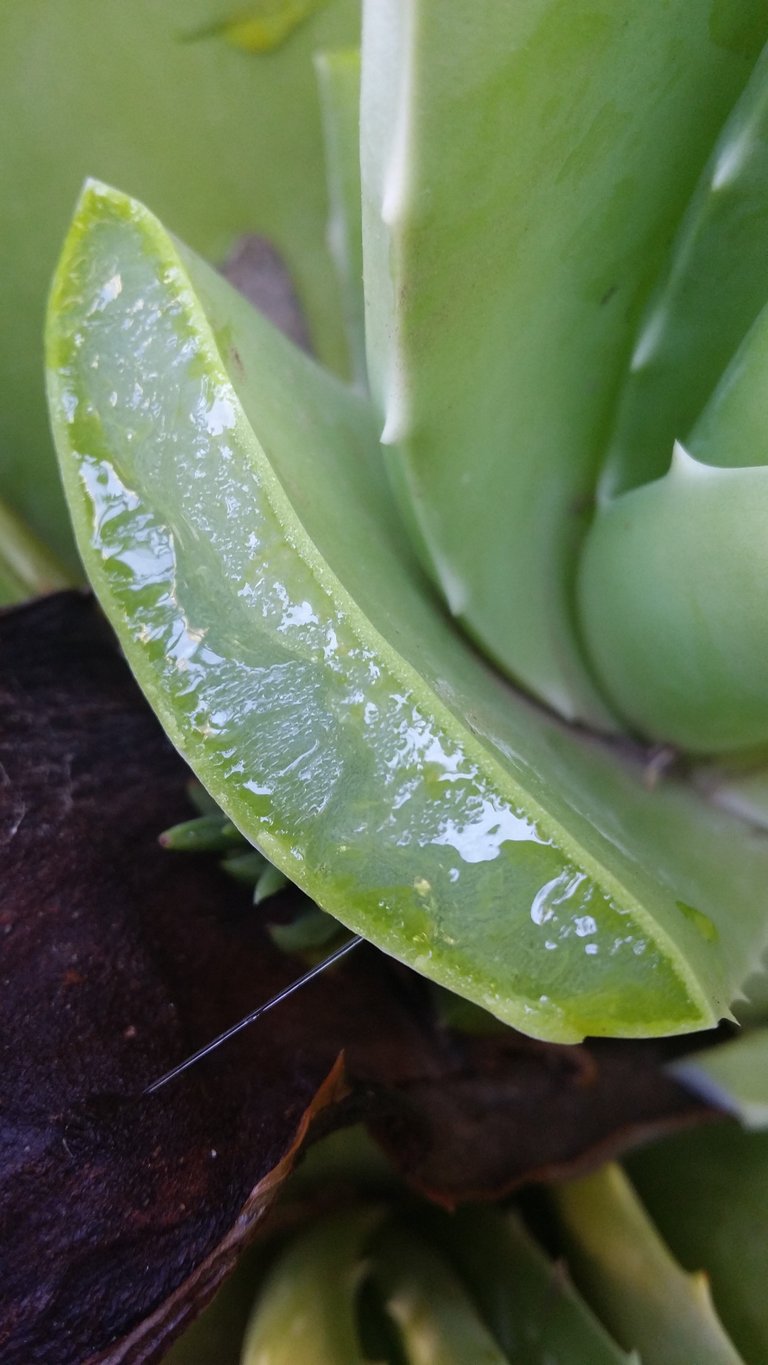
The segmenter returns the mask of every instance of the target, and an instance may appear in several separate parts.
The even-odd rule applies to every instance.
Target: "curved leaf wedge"
[[[636,761],[569,731],[497,679],[446,620],[411,558],[380,471],[375,420],[366,402],[303,356],[135,201],[94,183],[83,194],[53,287],[48,325],[49,395],[65,484],[83,559],[138,679],[170,737],[232,820],[278,867],[334,915],[388,952],[528,1033],[567,1042],[589,1034],[654,1035],[710,1026],[723,1014],[760,958],[768,933],[766,906],[754,890],[768,885],[768,841],[673,781],[650,793]]]
[[[371,388],[381,417],[388,470],[422,557],[456,617],[499,667],[562,714],[605,730],[617,727],[608,698],[600,696],[582,654],[573,615],[573,583],[603,451],[637,321],[719,130],[768,37],[768,11],[750,2],[746,11],[713,19],[711,0],[670,0],[662,6],[611,0],[474,0],[368,0],[364,7],[361,133],[366,330]],[[741,42],[722,28],[742,26]]]

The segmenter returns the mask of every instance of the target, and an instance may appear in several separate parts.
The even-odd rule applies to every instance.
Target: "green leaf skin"
[[[50,440],[42,381],[42,336],[46,294],[63,235],[83,179],[89,175],[115,179],[154,204],[209,260],[223,261],[240,233],[261,232],[279,247],[298,290],[317,352],[330,365],[343,368],[345,352],[339,301],[324,242],[325,198],[320,130],[311,60],[315,48],[358,41],[359,0],[333,0],[294,34],[280,50],[262,57],[236,50],[221,37],[192,39],[189,35],[242,5],[216,0],[4,0],[0,8],[0,122],[6,133],[0,140],[0,258],[0,490],[41,537],[76,571],[72,537]]]
[[[363,1251],[380,1215],[368,1207],[321,1221],[290,1244],[271,1271],[253,1308],[242,1347],[241,1365],[365,1365],[358,1341],[355,1316],[355,1292],[364,1269]]]
[[[359,151],[360,49],[346,49],[341,51],[317,53],[315,59],[323,128],[329,205],[328,246],[341,282],[346,330],[354,377],[361,389],[367,387],[363,285],[360,158]]]
[[[604,507],[592,526],[580,566],[579,597],[584,636],[606,688],[630,726],[639,734],[703,755],[729,752],[768,742],[768,632],[764,588],[768,573],[768,468],[725,469],[699,463],[678,444],[670,471],[664,478],[620,496]]]
[[[366,403],[304,357],[136,202],[96,184],[85,191],[54,283],[48,334],[51,408],[64,479],[82,556],[137,677],[171,738],[229,817],[280,870],[353,931],[523,1031],[566,1042],[589,1034],[655,1034],[709,1027],[725,1012],[765,947],[768,841],[671,780],[650,793],[639,764],[560,725],[498,680],[446,621],[414,566],[380,471],[374,419]]]
[[[761,1365],[768,1357],[768,1237],[768,1134],[746,1133],[730,1122],[685,1133],[631,1156],[628,1165],[635,1186],[675,1256],[688,1268],[702,1268],[708,1275],[716,1308],[734,1342],[750,1365]]]
[[[510,1365],[624,1365],[640,1365],[639,1356],[625,1354],[609,1336],[575,1288],[563,1265],[551,1262],[514,1214],[504,1215],[492,1208],[465,1208],[448,1217],[437,1213],[423,1220],[437,1242],[455,1264],[463,1282],[503,1350]]]
[[[580,566],[578,597],[583,635],[598,678],[619,714],[640,734],[700,754],[722,754],[768,744],[768,636],[764,592],[768,559],[765,530],[768,520],[768,253],[768,48],[708,163],[672,255],[671,267],[643,322],[622,400],[614,451],[603,479],[605,494],[588,536]],[[655,474],[661,476],[639,488],[634,485]],[[612,484],[626,491],[608,497]]]
[[[618,1166],[608,1166],[590,1177],[553,1188],[552,1197],[569,1242],[569,1260],[581,1289],[615,1337],[629,1349],[636,1347],[644,1365],[745,1365],[718,1318],[711,1301],[705,1275],[684,1273],[662,1242],[627,1179]]]
[[[402,1334],[404,1353],[409,1365],[497,1365],[509,1365],[508,1360],[480,1318],[459,1279],[435,1249],[411,1232],[394,1228],[385,1230],[373,1245],[372,1273],[385,1299],[385,1306]]]
[[[744,92],[727,121],[705,167],[674,244],[667,269],[643,314],[622,388],[615,425],[600,483],[601,502],[667,473],[675,439],[683,441],[696,422],[733,355],[768,298],[768,252],[764,249],[768,230],[768,47],[762,54]],[[709,442],[696,453],[706,463],[740,463]],[[742,451],[744,464],[764,462],[764,440]]]
[[[768,573],[768,405],[768,303],[760,312],[682,446],[676,445],[668,475],[607,502],[596,516],[581,560],[579,598],[584,635],[597,671],[618,709],[639,732],[695,753],[716,754],[768,744],[768,627],[764,587]]]
[[[720,126],[744,85],[768,33],[768,12],[759,0],[714,13],[710,0],[673,0],[660,6],[643,0],[475,0],[368,0],[364,7],[361,136],[366,324],[370,376],[394,485],[420,552],[454,614],[499,666],[563,714],[606,729],[615,724],[608,702],[598,696],[577,640],[572,598],[577,556],[620,381],[640,313]]]
[[[729,1043],[695,1053],[670,1066],[669,1070],[684,1084],[709,1101],[737,1117],[745,1128],[755,1130],[768,1130],[768,1028],[762,1028],[746,1033]]]

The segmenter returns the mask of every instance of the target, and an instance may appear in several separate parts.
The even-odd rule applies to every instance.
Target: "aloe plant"
[[[316,233],[297,230],[311,138],[284,177],[267,133],[260,154],[271,180],[256,218],[284,250],[308,309],[318,358],[304,355],[209,267],[235,222],[227,204],[187,218],[187,182],[134,175],[135,133],[126,131],[126,160],[90,169],[126,183],[127,193],[92,179],[83,190],[53,283],[47,323],[48,397],[63,481],[82,562],[150,705],[223,814],[214,827],[254,844],[259,871],[289,878],[351,930],[517,1029],[553,1041],[691,1033],[764,1007],[758,977],[768,939],[765,746],[768,741],[768,655],[762,594],[768,191],[768,14],[759,0],[670,0],[663,6],[602,0],[364,1],[361,55],[320,4],[274,5],[196,30],[262,52],[299,24],[289,84],[267,85],[263,107],[323,129],[338,307]],[[297,1291],[292,1264],[313,1287],[314,1331],[328,1327],[321,1288],[342,1251],[356,1284],[371,1273],[402,1359],[485,1350],[489,1359],[519,1358],[484,1297],[445,1230],[420,1241],[391,1228],[362,1248],[372,1215],[348,1221],[349,1246],[321,1228],[274,1267],[244,1350],[284,1350],[283,1306]],[[559,1199],[561,1223],[591,1256],[590,1227],[602,1218],[604,1246],[640,1239],[646,1254],[635,1303],[602,1263],[584,1297],[569,1289],[556,1333],[562,1349],[627,1360],[649,1302],[663,1307],[642,1361],[683,1359],[707,1339],[713,1360],[740,1358],[698,1290],[676,1335],[668,1297],[678,1274],[617,1177],[610,1174]],[[505,1295],[515,1273],[531,1288],[554,1273],[521,1231],[473,1223],[467,1241],[497,1247]],[[764,1093],[742,1079],[764,1044],[757,1034],[744,1063],[702,1059],[697,1083],[734,1093],[732,1107],[761,1125]],[[357,1350],[350,1288],[325,1353]],[[34,482],[16,469],[8,488],[35,515]],[[308,49],[317,42],[318,119]]]
[[[648,789],[624,742],[597,738],[634,710],[630,695],[599,666],[605,654],[656,714],[635,723],[645,736],[713,751],[757,744],[766,708],[753,677],[763,647],[742,607],[760,600],[754,569],[733,560],[734,517],[759,515],[759,468],[716,470],[685,453],[692,371],[706,408],[695,430],[734,455],[754,438],[761,321],[726,368],[755,312],[754,291],[743,287],[715,306],[716,347],[704,329],[702,379],[696,363],[701,273],[735,236],[748,262],[756,258],[766,190],[759,173],[765,78],[758,54],[768,26],[759,11],[730,44],[708,24],[708,6],[667,5],[662,23],[643,6],[491,5],[468,24],[463,6],[396,2],[365,7],[362,58],[360,215],[349,147],[356,86],[354,60],[320,59],[338,256],[345,274],[349,331],[359,368],[361,306],[353,296],[360,233],[369,396],[346,387],[296,350],[136,201],[94,182],[84,191],[53,287],[48,326],[49,393],[63,476],[83,560],[143,687],[174,741],[231,819],[281,870],[354,931],[523,1030],[556,1040],[692,1031],[726,1017],[766,944],[766,845],[679,779]],[[637,531],[654,566],[669,549],[696,577],[686,535],[702,543],[702,593],[752,653],[745,662],[733,642],[714,647],[708,678],[699,657],[710,629],[684,583],[663,588],[623,550],[625,500],[662,500]],[[653,325],[660,356],[684,349],[681,411],[662,359],[655,389],[636,361]],[[567,727],[493,673],[460,626],[516,679],[583,727]],[[676,452],[670,474],[628,493],[643,421],[651,426],[645,474]],[[743,152],[729,167],[726,207],[706,189],[736,141]],[[615,487],[587,518],[605,447]],[[712,515],[724,519],[731,588],[715,551]],[[678,699],[689,729],[683,734],[664,711],[666,693]],[[445,596],[442,610],[413,559],[417,554]],[[646,589],[647,622],[620,598]],[[709,493],[724,480],[741,491],[715,505]],[[679,669],[659,642],[680,640]],[[667,244],[693,195],[670,259]],[[387,464],[402,516],[388,494]]]

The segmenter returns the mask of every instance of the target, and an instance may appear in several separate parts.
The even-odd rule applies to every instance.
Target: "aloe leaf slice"
[[[608,1166],[590,1177],[555,1188],[551,1194],[570,1243],[570,1260],[584,1293],[615,1337],[628,1348],[637,1348],[644,1365],[741,1365],[745,1364],[723,1327],[713,1306],[705,1274],[684,1273],[664,1244],[619,1166]]]
[[[346,332],[355,380],[364,389],[367,383],[363,287],[360,155],[359,148],[360,55],[359,48],[317,52],[315,62],[320,99],[326,162],[326,174],[330,211],[328,227],[328,247],[341,282]]]
[[[710,1026],[725,1012],[765,947],[768,841],[673,781],[651,793],[624,750],[595,744],[551,719],[496,678],[446,621],[415,568],[379,468],[374,419],[367,404],[300,353],[134,200],[94,184],[84,194],[54,283],[48,333],[51,408],[65,483],[83,559],[137,677],[171,737],[228,816],[274,864],[330,913],[392,954],[524,1031],[567,1042],[590,1034],[654,1035]]]
[[[370,378],[393,482],[421,553],[453,612],[500,666],[563,714],[610,727],[609,702],[599,699],[578,645],[571,600],[576,558],[617,391],[637,320],[713,141],[768,33],[768,15],[755,3],[723,20],[726,28],[744,19],[740,45],[726,40],[712,19],[710,0],[674,0],[662,6],[608,0],[483,0],[468,9],[465,0],[368,0],[364,8],[361,132],[366,323]]]

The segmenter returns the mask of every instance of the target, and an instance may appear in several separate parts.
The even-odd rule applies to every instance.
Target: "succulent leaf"
[[[375,423],[367,405],[294,348],[136,202],[96,184],[85,191],[53,290],[49,331],[50,394],[64,477],[83,558],[139,680],[170,735],[232,821],[282,872],[355,932],[526,1032],[567,1042],[591,1034],[675,1033],[714,1024],[759,961],[766,935],[764,908],[753,888],[766,884],[768,849],[737,821],[672,781],[650,793],[638,764],[563,727],[499,682],[441,616],[411,559],[379,470]]]
[[[591,1176],[553,1189],[552,1197],[567,1235],[570,1252],[569,1260],[580,1288],[612,1333],[627,1349],[636,1348],[644,1365],[741,1365],[745,1363],[717,1317],[704,1274],[685,1274],[661,1240],[626,1177],[618,1166],[608,1166]]]
[[[562,714],[610,729],[612,698],[599,699],[578,641],[571,603],[576,560],[619,385],[639,314],[722,121],[745,84],[768,31],[768,13],[751,3],[740,43],[722,43],[709,0],[675,0],[662,6],[601,0],[531,0],[521,4],[371,0],[364,6],[361,134],[366,325],[370,376],[393,482],[420,551],[451,609],[491,659]]]

